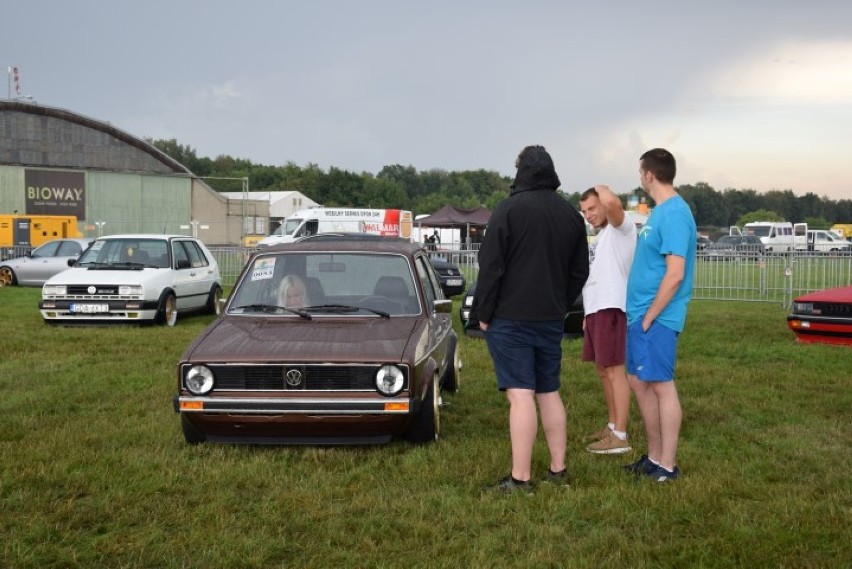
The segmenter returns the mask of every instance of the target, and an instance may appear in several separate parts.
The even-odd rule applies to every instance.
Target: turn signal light
[[[384,404],[384,411],[409,411],[409,406],[408,402],[389,402]]]
[[[204,410],[204,403],[199,401],[180,401],[180,410]]]

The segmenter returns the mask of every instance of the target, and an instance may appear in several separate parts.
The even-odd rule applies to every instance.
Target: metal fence
[[[852,253],[846,252],[837,253],[797,252],[756,256],[743,251],[723,258],[709,256],[699,253],[696,259],[696,269],[693,287],[693,298],[709,300],[732,300],[777,303],[788,308],[795,297],[811,291],[848,285],[852,284]]]
[[[811,252],[800,252],[755,256],[746,252],[733,254],[724,258],[706,256],[700,252],[697,256],[693,298],[699,300],[728,300],[776,303],[786,308],[790,306],[795,297],[811,291],[852,284],[852,252],[829,253]],[[477,259],[479,244],[461,247],[449,245],[439,246],[431,255],[456,264],[464,275],[468,284],[477,279],[479,268]],[[254,249],[234,247],[209,247],[218,262],[224,286],[232,286]]]

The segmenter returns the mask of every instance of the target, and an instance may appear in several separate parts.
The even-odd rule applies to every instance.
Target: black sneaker
[[[511,475],[510,475],[485,488],[488,490],[509,494],[520,491],[529,494],[531,494],[533,490],[533,484],[529,481],[521,482],[515,481]]]
[[[568,472],[566,468],[558,472],[554,472],[548,467],[545,477],[542,481],[544,483],[549,483],[567,486],[570,485],[570,478]]]
[[[647,474],[656,469],[659,466],[650,461],[647,455],[643,454],[639,460],[630,464],[622,466],[623,471],[628,474],[638,475]]]
[[[679,474],[679,470],[677,466],[675,466],[673,471],[669,471],[661,466],[657,466],[654,470],[645,474],[650,479],[655,482],[661,483],[673,481],[677,479]]]

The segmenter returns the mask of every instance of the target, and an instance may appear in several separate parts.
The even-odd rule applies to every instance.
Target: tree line
[[[438,169],[419,171],[412,166],[388,165],[375,175],[368,172],[358,173],[331,167],[326,171],[313,164],[300,167],[291,161],[282,166],[263,165],[225,155],[218,156],[214,159],[198,156],[193,148],[169,139],[147,141],[201,177],[209,177],[208,185],[220,191],[239,191],[243,188],[238,180],[223,180],[214,178],[248,178],[250,191],[298,191],[318,203],[328,206],[337,206],[408,209],[417,214],[435,212],[446,204],[465,209],[472,209],[482,205],[491,209],[509,193],[512,178],[481,169],[458,172]],[[790,190],[775,190],[758,194],[755,190],[726,188],[720,192],[704,182],[677,186],[677,190],[690,206],[700,228],[724,228],[730,225],[740,225],[756,216],[766,220],[785,220],[793,222],[806,222],[816,228],[828,227],[835,223],[852,223],[852,199],[834,200],[811,193],[798,197]],[[579,207],[580,191],[563,194],[570,202]],[[641,196],[645,194],[637,187],[632,193]],[[626,207],[628,195],[621,195]]]

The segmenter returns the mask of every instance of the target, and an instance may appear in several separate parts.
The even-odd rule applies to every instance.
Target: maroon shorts
[[[597,365],[605,367],[624,364],[626,357],[626,315],[622,310],[615,308],[607,308],[586,316],[585,321],[582,361],[594,361]]]

